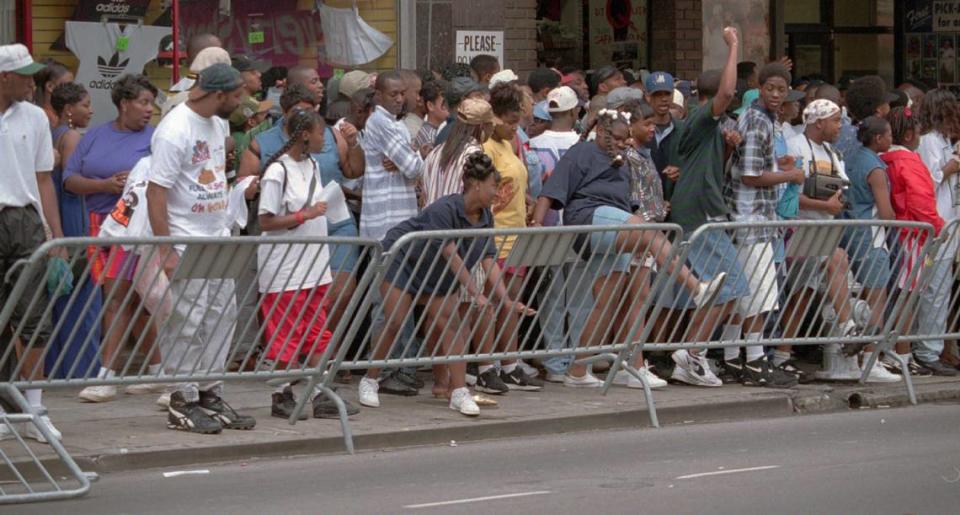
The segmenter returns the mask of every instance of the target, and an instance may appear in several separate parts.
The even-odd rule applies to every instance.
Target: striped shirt
[[[413,150],[410,144],[410,136],[406,126],[381,106],[378,106],[365,125],[362,143],[366,164],[363,182],[363,200],[360,223],[360,237],[382,239],[393,226],[416,215],[418,211],[416,192],[416,184],[424,169],[424,162],[419,153]],[[392,172],[385,170],[383,163],[386,158],[396,164],[397,170]]]
[[[453,159],[446,169],[440,169],[440,156],[444,147],[443,145],[436,148],[426,157],[423,179],[426,205],[429,205],[445,196],[463,192],[463,171],[468,155],[483,150],[476,140],[471,140],[460,154]]]

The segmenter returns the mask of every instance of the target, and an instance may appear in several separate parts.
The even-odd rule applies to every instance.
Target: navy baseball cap
[[[647,94],[652,94],[658,92],[672,92],[675,88],[675,82],[673,76],[666,72],[658,71],[650,74],[645,81],[645,89]]]

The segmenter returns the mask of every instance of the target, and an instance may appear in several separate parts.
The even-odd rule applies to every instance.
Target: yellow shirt
[[[514,151],[512,143],[507,141],[499,142],[495,141],[491,138],[483,146],[483,150],[492,160],[501,177],[500,187],[502,192],[505,188],[512,188],[513,194],[510,200],[502,210],[494,213],[495,228],[526,228],[526,197],[528,178],[526,167]],[[497,244],[499,248],[499,258],[503,259],[508,256],[514,245],[515,237],[497,238]]]

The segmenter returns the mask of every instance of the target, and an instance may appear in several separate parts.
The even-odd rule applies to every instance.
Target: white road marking
[[[163,475],[164,478],[169,478],[182,476],[187,475],[205,475],[210,473],[210,471],[206,469],[201,470],[186,470],[180,471],[164,472]]]
[[[777,465],[770,465],[768,466],[762,466],[746,468],[736,469],[724,470],[686,475],[677,477],[676,479],[690,479],[717,475],[721,475],[745,472],[767,470],[779,468]]]
[[[472,498],[420,504],[408,505],[404,506],[405,509],[415,509],[435,507],[469,503],[514,498],[541,495],[550,494],[552,491],[534,491],[527,492]]]

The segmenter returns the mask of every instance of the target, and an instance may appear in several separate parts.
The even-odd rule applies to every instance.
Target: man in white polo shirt
[[[4,162],[0,170],[0,278],[4,277],[18,260],[27,258],[46,241],[47,232],[44,220],[53,238],[63,238],[57,201],[51,174],[54,164],[53,149],[48,121],[43,110],[29,102],[33,89],[33,75],[44,67],[34,62],[26,47],[20,44],[0,46],[0,157]],[[43,375],[42,351],[50,335],[49,321],[44,321],[42,315],[49,302],[42,287],[39,292],[24,295],[11,316],[10,327],[19,330],[19,341],[30,344],[31,350],[22,356],[21,374],[37,380]],[[25,390],[25,397],[39,416],[38,422],[47,424],[53,436],[59,439],[60,434],[51,424],[42,406],[40,389]],[[18,277],[13,277],[11,281],[0,284],[0,306],[4,305]],[[35,426],[27,424],[23,432],[25,436],[42,441],[47,441]],[[0,425],[0,440],[12,436],[7,425]],[[9,342],[5,336],[0,342],[0,354],[4,353]],[[33,309],[28,307],[35,297],[39,297]],[[34,282],[39,284],[43,278],[39,277]],[[4,375],[0,380],[13,379]]]

